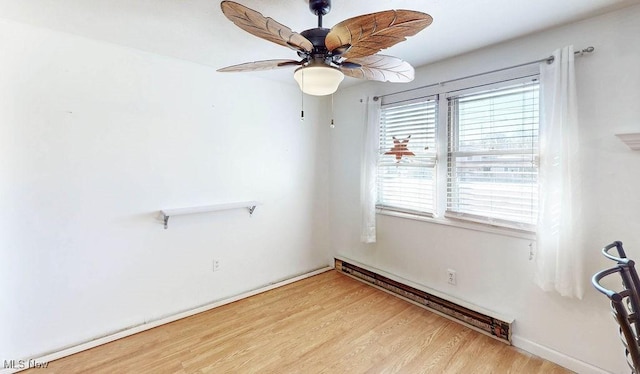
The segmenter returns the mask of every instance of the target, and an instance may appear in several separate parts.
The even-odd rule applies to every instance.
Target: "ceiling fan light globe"
[[[321,96],[328,95],[334,93],[344,78],[344,74],[339,70],[335,68],[327,66],[308,66],[299,68],[294,73],[294,78],[303,92],[310,95]]]

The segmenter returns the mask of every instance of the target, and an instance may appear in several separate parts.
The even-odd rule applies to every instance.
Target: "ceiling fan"
[[[414,69],[410,64],[396,57],[377,54],[380,50],[388,48],[416,34],[431,24],[433,20],[431,16],[425,13],[409,10],[389,10],[367,14],[348,19],[337,24],[330,29],[322,28],[322,17],[331,10],[331,0],[309,0],[309,10],[318,17],[318,27],[306,30],[298,33],[270,18],[266,17],[254,10],[232,1],[221,1],[221,9],[225,16],[240,28],[256,36],[292,49],[296,51],[301,60],[278,59],[250,62],[218,69],[219,72],[245,72],[299,66],[293,74],[303,93],[320,96],[334,93],[345,75],[356,78],[386,82],[411,82],[414,77]]]

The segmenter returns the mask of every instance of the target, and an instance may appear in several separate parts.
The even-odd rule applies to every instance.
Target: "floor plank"
[[[34,369],[23,372],[28,374],[49,373],[176,373],[185,374],[225,373],[530,373],[571,373],[564,368],[507,345],[335,271],[331,271],[242,300],[51,362],[46,370]]]

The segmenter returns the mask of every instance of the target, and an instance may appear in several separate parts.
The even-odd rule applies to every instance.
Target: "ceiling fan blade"
[[[325,39],[326,48],[331,51],[341,47],[345,48],[350,46],[342,56],[346,58],[352,58],[369,56],[405,40],[409,36],[415,35],[433,22],[433,18],[425,13],[408,10],[390,10],[363,15],[348,19],[333,26]]]
[[[300,65],[303,63],[300,61],[280,59],[276,60],[268,60],[258,61],[246,63],[230,66],[216,70],[219,72],[244,72],[253,71],[268,70],[273,69],[282,68],[294,65]]]
[[[354,58],[348,60],[349,64],[345,64],[339,68],[346,75],[354,78],[386,82],[405,83],[414,80],[414,68],[407,62],[393,56],[379,55],[373,55],[364,57]],[[351,69],[351,64],[357,64]]]
[[[270,18],[264,16],[260,13],[235,2],[231,1],[221,1],[221,9],[225,16],[240,28],[258,37],[262,38],[280,45],[286,46],[299,51],[311,52],[313,48],[313,44],[306,38],[300,34],[292,31],[291,29]]]

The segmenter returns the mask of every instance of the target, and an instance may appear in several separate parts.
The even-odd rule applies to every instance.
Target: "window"
[[[436,143],[435,139],[436,117],[436,101],[431,99],[407,104],[385,106],[381,108],[378,174],[378,207],[385,209],[424,215],[433,215],[435,204],[435,189]]]
[[[433,217],[478,222],[492,225],[531,231],[535,229],[538,206],[538,164],[539,85],[535,77],[526,77],[493,84],[484,84],[478,87],[447,92],[441,87],[437,95],[427,98],[383,104],[381,108],[378,172],[378,205],[379,209]]]
[[[449,147],[448,154],[447,215],[458,218],[465,218],[482,222],[528,229],[535,227],[538,201],[537,166],[539,103],[537,81],[486,91],[448,97]]]

